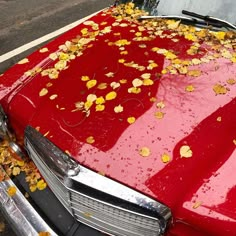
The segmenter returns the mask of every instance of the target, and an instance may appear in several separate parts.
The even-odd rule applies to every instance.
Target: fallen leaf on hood
[[[111,91],[113,92],[109,92],[106,96],[105,99],[108,100],[112,100],[116,98],[117,94],[115,91]]]
[[[43,48],[39,50],[40,53],[44,53],[49,51],[48,48]]]
[[[45,88],[43,88],[39,93],[39,95],[40,97],[45,96],[48,92],[49,91]]]
[[[173,30],[178,28],[180,24],[180,21],[168,20],[167,23],[167,28]]]
[[[136,118],[134,117],[129,117],[128,116],[127,121],[129,124],[133,124],[136,120]]]
[[[195,89],[193,85],[189,85],[185,87],[185,91],[189,92],[193,92]]]
[[[143,157],[147,157],[150,156],[151,152],[149,148],[147,147],[143,147],[139,150],[139,154]]]
[[[122,105],[119,105],[115,107],[114,110],[115,113],[119,113],[123,112],[124,109]]]
[[[193,153],[189,146],[185,145],[181,147],[180,150],[180,156],[183,157],[188,158],[192,157]]]
[[[162,119],[164,117],[164,113],[160,111],[156,112],[154,113],[156,114],[154,114],[157,119]]]
[[[25,64],[29,62],[28,58],[25,58],[21,60],[16,64]]]
[[[168,154],[164,153],[161,158],[163,163],[168,163],[170,160],[170,156]]]
[[[215,84],[213,87],[213,91],[214,91],[216,95],[221,95],[226,94],[228,90],[227,89],[225,86],[219,84]]]
[[[202,202],[197,202],[193,205],[193,209],[196,209],[201,206]]]
[[[95,140],[93,136],[89,136],[86,140],[87,143],[92,144],[96,141]]]
[[[97,81],[98,80],[90,80],[86,83],[86,87],[89,89],[93,88],[95,85],[96,87]]]

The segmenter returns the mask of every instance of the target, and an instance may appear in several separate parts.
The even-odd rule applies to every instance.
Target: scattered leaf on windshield
[[[143,157],[147,157],[150,156],[151,152],[149,148],[147,147],[143,147],[139,150],[139,154]]]
[[[193,153],[190,147],[186,145],[185,145],[181,147],[180,150],[180,156],[185,158],[189,158],[192,157]]]
[[[11,197],[15,195],[17,191],[16,187],[12,186],[10,186],[7,190],[8,195]]]
[[[29,62],[28,58],[25,58],[21,60],[16,64],[25,64]]]

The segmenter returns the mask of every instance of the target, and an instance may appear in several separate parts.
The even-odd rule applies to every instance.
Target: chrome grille
[[[69,212],[79,221],[108,234],[118,236],[157,236],[163,234],[171,215],[169,208],[160,203],[153,200],[135,191],[112,180],[98,174],[82,166],[79,166],[64,153],[48,140],[31,127],[27,127],[25,134],[25,145],[31,157],[53,192]]]

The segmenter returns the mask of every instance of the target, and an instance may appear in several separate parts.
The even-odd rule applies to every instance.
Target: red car
[[[0,193],[1,207],[18,230],[19,235],[97,235],[106,234],[120,236],[197,235],[236,235],[236,96],[236,37],[235,14],[228,13],[229,21],[217,19],[229,8],[226,3],[220,13],[211,17],[206,14],[217,13],[218,5],[224,5],[223,1],[216,2],[209,12],[193,11],[193,7],[200,10],[204,2],[192,3],[192,8],[180,3],[176,9],[181,9],[183,15],[173,12],[174,7],[167,1],[137,1],[122,3],[116,1],[115,5],[103,10],[19,62],[0,77],[1,127],[1,163],[4,168],[1,173]],[[27,190],[28,201],[23,194]],[[26,158],[25,149],[31,159]],[[8,174],[12,179],[5,179]]]

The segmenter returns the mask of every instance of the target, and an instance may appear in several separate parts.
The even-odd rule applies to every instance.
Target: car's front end
[[[234,235],[236,229],[235,200],[235,180],[230,177],[236,165],[235,161],[236,79],[236,54],[235,50],[236,36],[233,24],[206,17],[202,20],[176,16],[152,16],[137,8],[133,2],[113,6],[98,13],[23,60],[4,73],[0,78],[2,84],[0,96],[2,109],[1,135],[2,139],[1,163],[5,169],[6,175],[11,175],[24,191],[28,190],[30,202],[18,203],[23,196],[10,179],[1,182],[2,188],[2,207],[7,212],[11,212],[12,207],[7,207],[8,201],[19,206],[17,212],[21,212],[22,219],[31,224],[21,207],[32,209],[37,219],[32,236],[37,232],[62,235],[98,235],[102,232],[115,236],[200,235]],[[17,138],[7,127],[6,114]],[[149,5],[156,7],[157,3],[150,1]],[[30,158],[21,150],[20,146],[26,150]],[[144,1],[145,10],[149,4]],[[230,29],[223,32],[221,27]]]

